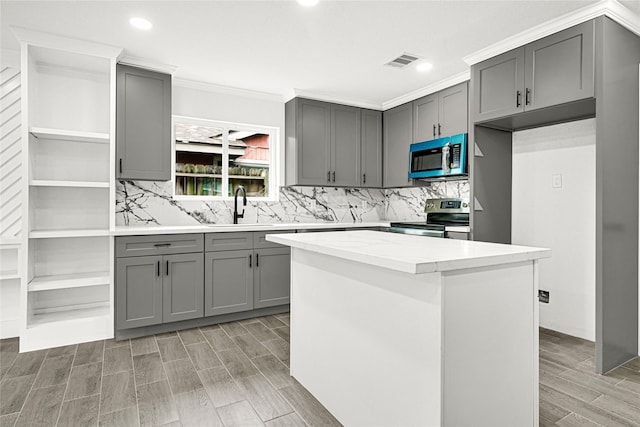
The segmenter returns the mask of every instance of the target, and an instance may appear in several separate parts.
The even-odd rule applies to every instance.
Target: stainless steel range
[[[448,198],[444,199],[427,199],[425,204],[426,222],[391,222],[389,231],[399,233],[434,237],[449,238],[466,239],[469,232],[469,202],[467,199],[455,198]]]

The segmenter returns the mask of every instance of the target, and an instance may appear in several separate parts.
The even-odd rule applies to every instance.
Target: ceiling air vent
[[[419,57],[415,55],[406,53],[403,53],[403,54],[389,62],[384,65],[390,66],[396,68],[402,68],[414,62],[419,59]]]

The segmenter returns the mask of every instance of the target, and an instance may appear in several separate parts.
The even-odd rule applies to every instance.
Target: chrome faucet
[[[244,217],[244,207],[242,213],[238,213],[238,194],[241,190],[243,194],[243,206],[247,206],[247,201],[246,192],[243,186],[241,185],[236,188],[234,196],[234,207],[233,222],[234,224],[238,224],[238,219]]]

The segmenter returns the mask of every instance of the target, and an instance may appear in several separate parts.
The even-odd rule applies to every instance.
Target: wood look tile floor
[[[283,314],[123,341],[107,340],[18,354],[18,339],[0,340],[0,427],[23,426],[187,426],[329,426],[340,425],[328,411],[289,375],[289,314]],[[540,426],[632,426],[640,426],[640,359],[636,359],[604,376],[594,374],[594,343],[547,330],[540,329]]]

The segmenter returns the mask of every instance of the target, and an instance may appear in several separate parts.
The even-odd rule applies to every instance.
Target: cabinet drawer
[[[116,257],[142,256],[172,254],[198,252],[202,252],[204,245],[203,234],[178,234],[174,235],[134,236],[116,237]]]
[[[253,232],[226,232],[224,233],[211,233],[205,234],[205,250],[208,252],[219,251],[236,250],[253,249]]]
[[[268,241],[264,238],[268,234],[278,234],[291,233],[295,233],[295,230],[280,230],[276,231],[269,231],[253,232],[253,246],[255,249],[270,248],[283,247],[283,245]]]

